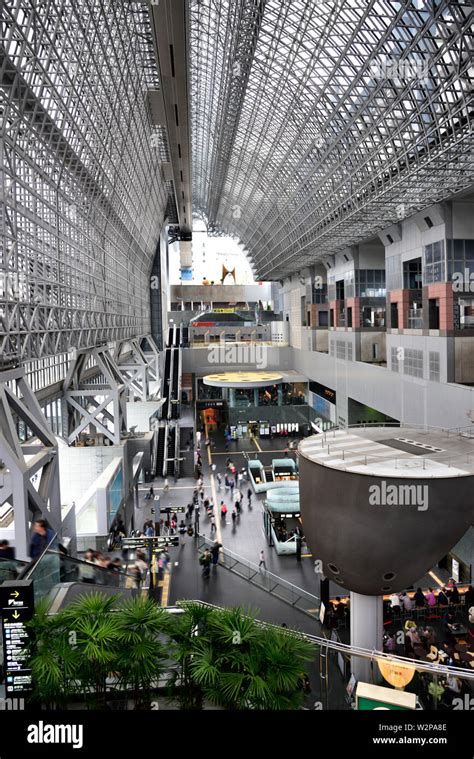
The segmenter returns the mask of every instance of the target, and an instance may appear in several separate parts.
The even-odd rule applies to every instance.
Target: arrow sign
[[[20,613],[19,615],[18,611],[15,611],[12,616],[14,617],[12,618],[18,619],[20,617]]]
[[[20,594],[19,593],[19,592],[15,590],[14,592],[13,592],[9,594],[15,598],[18,598]]]

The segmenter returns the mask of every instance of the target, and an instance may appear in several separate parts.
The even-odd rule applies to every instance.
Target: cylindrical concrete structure
[[[383,646],[383,596],[368,596],[351,592],[350,597],[350,638],[352,646],[373,650],[381,651]],[[358,681],[371,682],[371,660],[353,656],[351,660],[351,670]]]

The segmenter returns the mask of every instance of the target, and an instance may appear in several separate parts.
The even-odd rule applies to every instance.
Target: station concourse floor
[[[298,562],[295,555],[279,556],[274,548],[268,546],[263,529],[263,496],[252,493],[251,506],[248,508],[247,491],[252,486],[245,480],[241,488],[244,496],[242,510],[234,528],[231,517],[233,505],[230,490],[226,492],[224,486],[225,464],[227,457],[231,458],[238,471],[248,463],[245,454],[252,458],[256,455],[265,464],[271,464],[272,458],[282,458],[289,441],[284,439],[256,441],[261,450],[259,451],[254,441],[248,439],[231,442],[226,451],[222,434],[211,433],[210,437],[215,444],[211,449],[212,462],[217,465],[215,474],[220,473],[222,477],[222,486],[220,492],[215,482],[221,539],[223,547],[258,565],[261,549],[265,551],[267,570],[319,597],[319,583],[314,571],[312,555],[303,547],[302,560]],[[270,614],[270,607],[274,604],[281,608],[269,621],[290,623],[286,617],[295,614],[302,619],[302,624],[309,624],[313,628],[306,631],[315,632],[314,624],[310,618],[237,577],[225,569],[219,567],[227,581],[214,584],[214,590],[207,588],[202,578],[194,538],[186,537],[186,547],[174,549],[174,555],[180,555],[178,567],[173,566],[170,596],[170,603],[180,598],[201,598],[212,603],[227,605],[245,603],[255,604],[259,598],[263,613],[264,606]],[[196,483],[193,477],[183,477],[175,483],[169,478],[169,492],[163,493],[163,478],[158,479],[153,483],[154,493],[160,496],[160,506],[162,510],[168,506],[186,506],[191,500]],[[211,470],[203,434],[201,442],[202,470],[206,497],[213,499],[210,481]],[[200,508],[200,533],[210,539],[210,521]],[[228,510],[225,522],[220,517],[220,500],[226,503]],[[141,504],[150,485],[139,488]],[[188,457],[192,452],[183,450],[180,455]],[[178,524],[181,518],[178,514]],[[335,585],[333,589],[337,593]]]

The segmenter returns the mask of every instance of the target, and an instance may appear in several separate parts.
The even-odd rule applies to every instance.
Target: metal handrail
[[[339,455],[345,461],[346,459],[350,460],[350,466],[357,465],[358,462],[363,462],[365,466],[369,463],[377,463],[386,462],[391,464],[395,463],[396,469],[399,462],[404,462],[419,463],[419,466],[414,468],[426,468],[426,462],[437,464],[447,464],[448,468],[451,467],[451,461],[455,461],[460,464],[464,462],[469,463],[471,458],[474,457],[474,451],[465,453],[461,455],[459,453],[443,456],[435,451],[433,457],[426,457],[421,455],[409,458],[398,455],[392,456],[386,452],[378,454],[376,453],[356,455],[354,450],[349,448],[337,447],[337,442],[330,444],[327,441],[327,437],[331,435],[336,440],[336,432],[340,431],[338,427],[321,433],[321,449],[326,448],[328,455],[335,454]],[[365,425],[352,425],[349,429],[356,427],[360,429],[365,427]],[[449,435],[453,430],[442,429],[442,431]],[[369,425],[371,428],[384,426],[385,425]],[[298,449],[298,455],[306,455]],[[473,428],[458,428],[459,430],[464,429],[470,429],[474,432]],[[324,460],[318,460],[323,466]],[[456,434],[460,435],[461,431]],[[409,425],[414,427],[417,425]]]
[[[257,620],[258,625],[267,628],[277,629],[281,632],[303,638],[320,647],[326,647],[332,651],[350,656],[358,656],[372,661],[376,659],[383,659],[387,661],[395,661],[408,666],[414,667],[418,670],[428,672],[433,675],[450,675],[474,681],[474,670],[426,662],[373,649],[366,649],[326,638],[287,628],[268,622]],[[221,610],[223,607],[199,600],[187,600],[177,602],[177,609],[182,608],[191,603]]]
[[[248,579],[250,582],[256,576],[262,577],[263,576],[273,584],[272,589],[259,585],[261,588],[271,593],[279,586],[289,591],[296,596],[296,600],[291,605],[295,605],[300,599],[304,599],[312,603],[312,608],[319,609],[320,599],[316,596],[267,570],[263,570],[255,563],[254,563],[224,547],[220,551],[220,555],[230,559],[232,563],[231,567],[224,563],[220,564],[231,571],[239,564],[243,565],[253,573]],[[210,547],[215,543],[199,532],[198,537],[202,541],[198,547],[199,551],[203,547]],[[309,615],[314,618],[313,614]]]

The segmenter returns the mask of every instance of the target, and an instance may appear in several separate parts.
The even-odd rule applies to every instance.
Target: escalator
[[[0,562],[0,579],[33,580],[35,601],[48,598],[51,610],[55,612],[68,605],[80,595],[100,592],[107,596],[119,594],[125,598],[135,596],[139,591],[139,587],[145,585],[134,572],[122,568],[122,560],[118,565],[107,568],[63,554],[57,548],[57,536],[55,536],[49,545],[38,558],[30,562]],[[6,577],[7,571],[11,577]],[[10,564],[9,570],[5,565]]]
[[[176,347],[173,351],[173,356],[171,392],[171,419],[178,419],[180,410],[179,396],[180,392],[180,349]]]
[[[165,444],[166,430],[166,426],[161,426],[158,431],[157,457],[156,460],[155,476],[163,476],[164,466]]]
[[[175,333],[174,346],[179,348],[181,345],[181,329],[177,327]]]
[[[172,348],[167,348],[165,352],[165,362],[162,391],[162,396],[164,399],[164,403],[161,409],[161,418],[165,420],[169,418],[171,386],[171,370]]]
[[[175,476],[175,457],[176,431],[176,427],[170,425],[168,432],[168,436],[167,457],[168,459],[166,469],[166,476]]]
[[[167,343],[166,347],[169,348],[173,345],[173,337],[174,327],[170,327],[168,330],[168,336]]]

